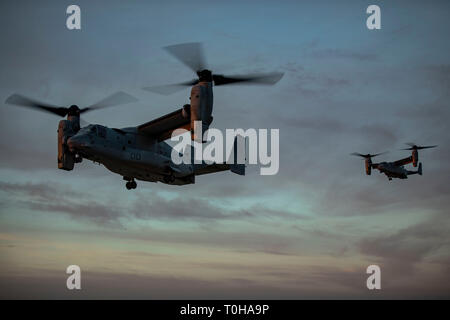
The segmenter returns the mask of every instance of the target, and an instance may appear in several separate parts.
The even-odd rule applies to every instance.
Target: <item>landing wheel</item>
[[[126,186],[127,190],[136,189],[137,185],[137,183],[133,180],[128,182],[127,181]]]
[[[82,161],[82,157],[80,155],[76,154],[74,160],[75,163],[81,163]]]

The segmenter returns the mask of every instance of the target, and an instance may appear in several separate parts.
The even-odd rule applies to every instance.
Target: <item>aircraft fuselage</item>
[[[171,160],[172,147],[168,144],[164,142],[160,142],[138,134],[135,128],[113,129],[98,125],[91,125],[82,128],[73,136],[68,141],[68,145],[71,151],[78,154],[82,157],[102,164],[108,169],[113,172],[121,175],[125,178],[134,178],[139,180],[155,182],[159,181],[164,183],[181,185],[183,184],[194,183],[194,171],[192,165],[184,164],[174,164]]]

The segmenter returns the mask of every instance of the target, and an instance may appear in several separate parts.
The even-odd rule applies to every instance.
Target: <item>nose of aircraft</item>
[[[72,151],[83,148],[87,146],[86,139],[84,139],[84,137],[79,135],[75,135],[75,136],[70,137],[67,142],[67,144],[70,150]]]

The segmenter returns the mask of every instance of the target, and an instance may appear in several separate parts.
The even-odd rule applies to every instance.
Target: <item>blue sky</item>
[[[143,91],[142,87],[192,79],[192,72],[160,48],[168,45],[196,41],[203,42],[209,66],[214,72],[226,74],[281,71],[286,74],[275,87],[223,86],[214,90],[214,128],[280,128],[280,172],[275,176],[259,176],[259,167],[250,167],[245,178],[226,172],[198,178],[194,186],[177,187],[141,182],[134,192],[126,191],[122,178],[91,162],[84,161],[71,172],[57,170],[56,117],[3,104],[0,109],[0,278],[2,297],[87,298],[357,298],[449,297],[449,170],[446,159],[450,154],[448,133],[450,79],[448,1],[388,1],[154,1],[76,1],[82,12],[82,31],[70,31],[65,28],[65,9],[73,2],[2,1],[0,31],[4,45],[0,53],[0,95],[2,101],[15,92],[57,104],[88,105],[119,89],[138,97],[139,103],[86,114],[86,121],[114,127],[137,125],[177,109],[188,102],[189,88],[167,97]],[[393,160],[408,154],[398,150],[410,141],[422,144],[436,144],[440,147],[420,153],[425,175],[391,183],[378,172],[365,177],[362,160],[349,156],[350,152],[373,153],[390,150],[384,159]],[[74,294],[65,288],[65,267],[77,263],[83,272],[82,290]],[[374,294],[365,288],[366,269],[369,264],[381,265],[383,290]],[[365,27],[366,7],[372,3],[381,6],[382,30],[370,31]]]

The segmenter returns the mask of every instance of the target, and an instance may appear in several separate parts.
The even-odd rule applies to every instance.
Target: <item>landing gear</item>
[[[127,190],[136,189],[137,185],[137,184],[134,179],[131,180],[126,183],[126,186]]]
[[[75,154],[74,161],[76,163],[81,163],[83,158],[78,154]]]

